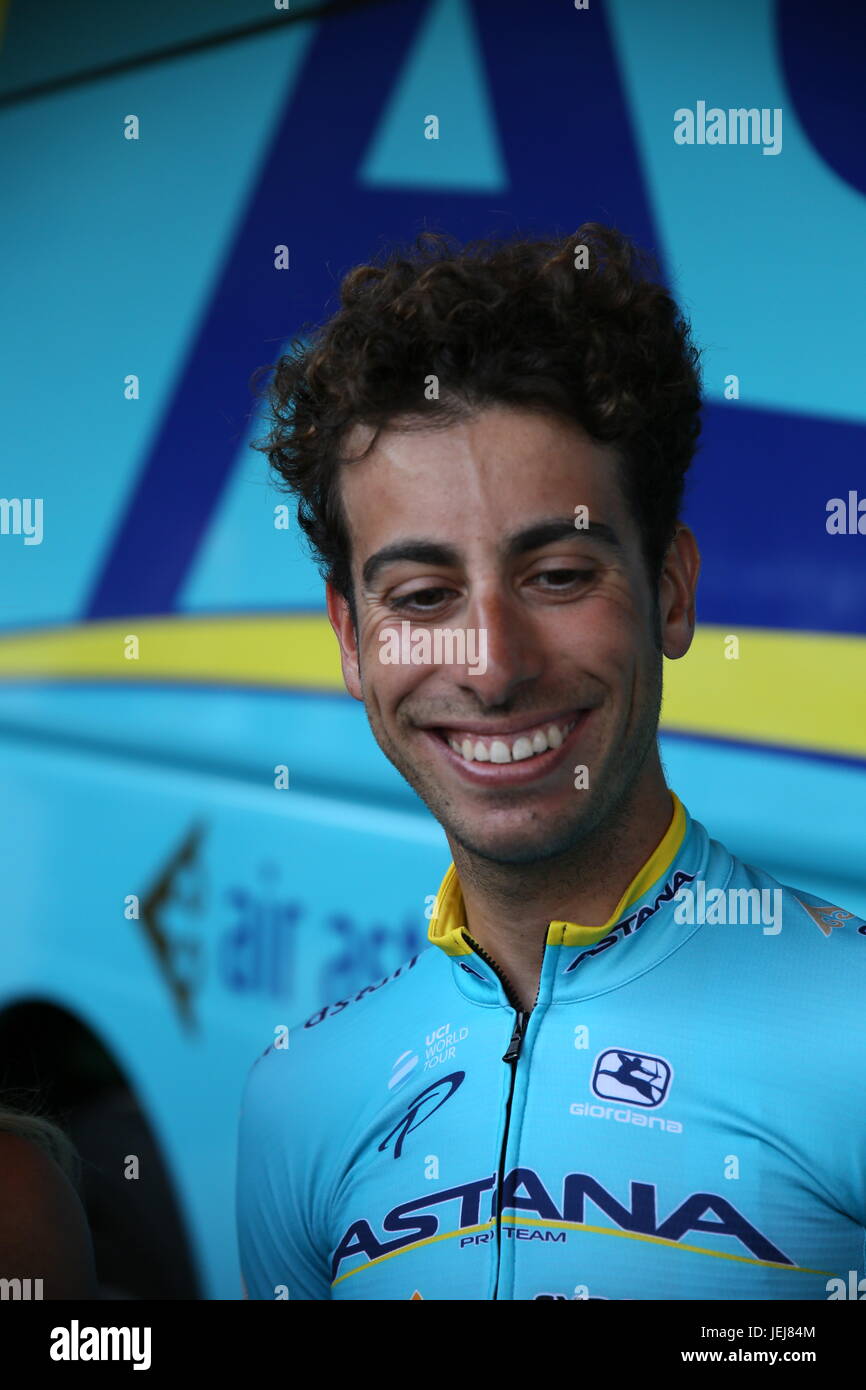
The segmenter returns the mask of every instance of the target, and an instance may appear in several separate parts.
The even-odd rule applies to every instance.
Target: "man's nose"
[[[467,619],[470,631],[474,633],[474,648],[477,658],[475,666],[467,665],[461,673],[461,684],[472,690],[485,705],[498,705],[507,703],[521,685],[536,678],[543,668],[542,657],[530,619],[521,609],[514,597],[497,589],[475,597],[470,603]]]

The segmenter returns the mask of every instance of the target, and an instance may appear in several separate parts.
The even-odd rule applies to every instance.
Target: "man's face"
[[[384,753],[422,798],[451,839],[493,862],[529,863],[569,852],[652,774],[661,691],[661,654],[653,638],[656,615],[638,532],[623,498],[613,451],[593,443],[574,426],[557,418],[500,406],[445,429],[383,432],[369,457],[341,468],[341,495],[350,535],[358,627],[356,639],[345,602],[329,589],[327,606],[340,642],[347,689],[364,702],[372,730]],[[486,670],[469,641],[465,665],[384,663],[383,636],[408,620],[411,634],[445,628],[486,633]],[[669,655],[681,655],[691,637],[689,614],[678,616],[683,584],[665,579],[659,618],[663,645]],[[366,442],[370,431],[358,430],[349,442],[349,458]],[[575,509],[587,508],[589,528],[575,527]]]

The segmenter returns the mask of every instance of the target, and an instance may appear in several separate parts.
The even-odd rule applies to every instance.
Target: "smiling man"
[[[691,641],[698,560],[694,537],[681,525],[670,547],[657,599],[648,581],[639,532],[618,486],[616,458],[611,447],[594,444],[575,423],[493,404],[448,429],[383,434],[374,453],[346,470],[341,495],[359,568],[357,634],[347,602],[331,587],[327,607],[340,640],[346,686],[365,706],[378,744],[447,830],[473,934],[496,961],[528,1011],[535,1001],[544,935],[527,929],[527,917],[545,923],[569,910],[575,921],[605,921],[627,883],[663,837],[673,814],[656,744],[661,692],[661,645],[667,656],[681,657]],[[453,667],[382,666],[377,659],[380,632],[407,617],[416,625],[461,626],[486,633],[487,671],[470,676]],[[590,525],[576,528],[575,506],[587,507]],[[588,786],[576,791],[575,767],[585,767]]]
[[[692,817],[666,783],[657,745],[663,659],[684,657],[693,636],[699,558],[695,537],[678,517],[699,428],[698,354],[673,300],[624,236],[590,223],[565,241],[482,244],[462,250],[428,234],[411,254],[354,270],[343,283],[342,308],[311,342],[281,360],[271,389],[275,425],[263,448],[299,502],[299,519],[321,564],[348,692],[363,703],[378,745],[443,826],[454,858],[435,899],[427,949],[388,978],[324,1007],[256,1061],[245,1088],[239,1144],[238,1221],[244,1283],[250,1298],[359,1299],[714,1298],[827,1299],[831,1280],[863,1273],[866,1165],[860,1018],[866,947],[860,919],[737,860]],[[484,635],[485,660],[383,661],[388,635],[406,623],[418,631]],[[760,910],[771,894],[782,908],[769,927]],[[854,1094],[862,1099],[853,1131],[847,1119]],[[415,1070],[423,1055],[437,1058],[436,1071]]]

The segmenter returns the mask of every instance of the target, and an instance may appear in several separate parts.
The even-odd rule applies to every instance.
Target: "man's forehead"
[[[427,534],[444,524],[449,532],[474,515],[473,498],[482,505],[488,523],[512,531],[519,520],[525,525],[532,516],[574,515],[576,507],[588,508],[591,519],[615,525],[620,535],[628,530],[615,449],[594,442],[584,431],[557,416],[517,410],[497,407],[437,429],[418,416],[401,417],[381,430],[367,457],[360,457],[374,437],[373,425],[356,424],[345,440],[338,483],[352,549],[358,544],[365,554],[355,553],[352,559],[359,562],[398,533]]]
[[[376,432],[375,426],[360,422],[355,422],[346,433],[341,443],[340,454],[341,461],[348,462],[358,459],[368,447]]]
[[[617,449],[594,440],[575,422],[556,414],[496,405],[456,420],[418,414],[398,416],[380,428],[363,422],[355,422],[344,437],[340,449],[341,481],[353,474],[358,477],[358,487],[369,485],[375,475],[386,481],[390,473],[395,481],[410,481],[413,464],[421,472],[427,465],[453,463],[473,471],[507,463],[509,481],[535,482],[534,477],[542,467],[546,477],[554,470],[564,479],[573,473],[576,484],[581,479],[618,483]]]

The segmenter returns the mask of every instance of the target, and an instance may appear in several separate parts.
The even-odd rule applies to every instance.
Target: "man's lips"
[[[587,711],[579,707],[532,717],[524,715],[500,721],[494,725],[491,720],[467,720],[463,722],[456,721],[446,724],[431,724],[425,727],[434,732],[459,734],[465,732],[487,739],[503,736],[511,738],[525,732],[547,727],[552,724],[562,724],[574,720]]]
[[[568,760],[592,713],[593,709],[580,709],[529,723],[525,718],[520,725],[504,723],[493,728],[473,720],[461,725],[432,726],[423,730],[438,757],[443,757],[459,774],[462,780],[478,785],[515,786],[534,781],[557,769]],[[460,741],[463,735],[481,738],[488,746],[503,734],[511,745],[520,736],[530,737],[533,731],[554,726],[564,727],[573,722],[573,726],[565,734],[560,745],[510,761],[497,761],[492,758],[470,761],[453,749],[447,741],[449,736]]]

